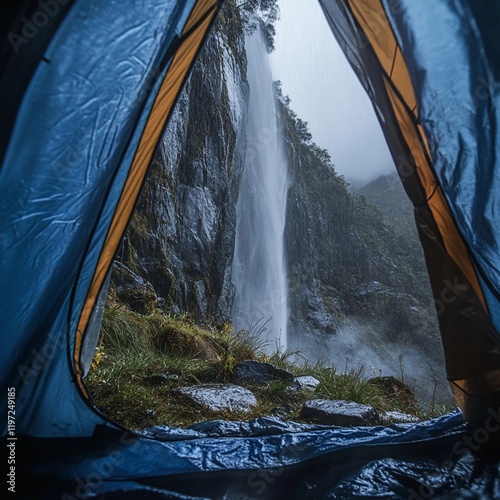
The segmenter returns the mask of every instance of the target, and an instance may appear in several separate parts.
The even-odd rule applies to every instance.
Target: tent
[[[499,169],[500,55],[496,32],[500,15],[499,2],[463,0],[320,0],[330,26],[372,100],[404,186],[412,202],[437,305],[449,379],[461,411],[433,421],[389,428],[318,428],[262,418],[248,424],[207,424],[194,430],[133,434],[109,421],[92,404],[83,380],[96,346],[106,278],[169,114],[221,3],[214,0],[145,0],[141,2],[108,0],[22,0],[6,3],[2,17],[0,177],[1,313],[2,433],[7,443],[8,485],[35,498],[423,498],[467,495],[470,490],[487,497],[500,497],[500,485],[494,445],[500,425],[500,232]]]

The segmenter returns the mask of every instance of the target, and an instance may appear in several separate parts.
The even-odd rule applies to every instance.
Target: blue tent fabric
[[[429,137],[434,139],[430,142],[436,175],[448,201],[456,222],[473,255],[495,326],[500,331],[500,193],[500,160],[497,146],[500,142],[500,58],[498,37],[498,24],[500,20],[500,4],[494,0],[477,1],[471,0],[446,0],[438,2],[401,0],[397,3],[384,0],[384,4],[410,72],[420,106],[420,120]]]
[[[23,419],[18,422],[18,432],[42,436],[91,435],[94,426],[104,421],[88,408],[74,387],[71,354],[74,348],[74,333],[105,237],[155,94],[155,88],[166,70],[161,64],[170,46],[179,35],[195,0],[131,3],[125,10],[119,1],[75,1],[49,46],[32,79],[22,103],[0,173],[0,242],[2,255],[0,272],[4,285],[0,290],[2,344],[10,347],[0,351],[1,378],[17,388],[17,408]],[[3,392],[2,399],[5,408],[6,396]]]
[[[138,498],[156,498],[175,498],[174,493],[183,498],[273,499],[342,498],[415,498],[429,498],[451,492],[474,492],[487,498],[500,495],[500,463],[473,455],[477,445],[488,437],[481,434],[469,434],[459,411],[428,422],[372,428],[327,428],[312,430],[298,430],[297,425],[267,419],[239,424],[246,428],[246,437],[235,437],[232,430],[216,423],[206,423],[211,436],[203,437],[203,425],[197,426],[198,436],[179,440],[177,430],[172,441],[148,439],[126,432],[110,436],[100,435],[98,447],[95,442],[77,441],[78,446],[68,449],[63,444],[58,451],[57,440],[50,440],[50,447],[42,439],[28,444],[35,455],[29,470],[35,487],[47,478],[52,480],[46,496],[67,494],[67,498],[77,498],[84,490],[91,497],[108,498],[112,491],[136,491]],[[48,462],[47,449],[57,450]],[[221,433],[216,437],[214,430],[218,426]]]

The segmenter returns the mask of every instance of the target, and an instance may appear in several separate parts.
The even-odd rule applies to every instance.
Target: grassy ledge
[[[299,358],[292,351],[276,352],[271,356],[265,354],[265,346],[259,339],[259,332],[234,331],[230,324],[199,326],[189,316],[171,316],[159,309],[149,316],[134,313],[111,296],[105,311],[100,340],[86,383],[96,406],[112,420],[130,429],[137,429],[155,425],[165,425],[185,427],[197,422],[215,419],[249,420],[281,411],[280,418],[305,422],[298,415],[303,402],[312,399],[347,400],[374,406],[379,412],[397,410],[413,414],[422,420],[448,412],[452,408],[433,405],[425,408],[403,390],[386,390],[367,381],[363,367],[341,374],[333,367],[294,363],[290,360]],[[187,401],[173,390],[180,386],[204,383],[229,382],[235,364],[248,359],[270,362],[297,375],[312,375],[321,382],[315,391],[293,391],[288,383],[277,381],[262,385],[245,386],[253,392],[259,404],[252,413],[224,412],[210,412]],[[155,383],[154,376],[168,376],[159,383]]]

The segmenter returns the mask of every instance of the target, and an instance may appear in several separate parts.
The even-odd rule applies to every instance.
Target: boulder
[[[157,298],[154,288],[150,283],[136,274],[120,262],[116,261],[113,263],[111,281],[115,288],[118,299],[125,304],[132,310],[141,314],[151,314],[156,306]]]
[[[377,412],[372,406],[347,401],[320,399],[306,401],[301,408],[300,416],[305,419],[312,420],[318,423],[330,425],[345,426],[360,426],[377,425],[381,421]]]
[[[214,412],[227,411],[250,412],[257,404],[257,400],[251,391],[237,385],[229,384],[201,384],[203,385],[187,386],[178,388],[173,391],[182,395],[188,399],[204,408]]]
[[[292,381],[295,379],[294,374],[286,370],[278,368],[270,363],[261,362],[250,360],[246,360],[235,365],[233,372],[232,381],[236,383],[261,384],[265,384],[273,380]]]
[[[312,376],[301,376],[299,377],[295,377],[293,383],[295,388],[299,390],[307,390],[314,391],[319,384],[321,384],[319,380]]]

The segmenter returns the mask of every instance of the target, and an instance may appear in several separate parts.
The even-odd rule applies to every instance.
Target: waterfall
[[[277,348],[285,349],[287,344],[287,280],[284,250],[284,234],[286,203],[289,181],[282,133],[278,128],[276,101],[265,43],[261,34],[257,32],[246,39],[248,66],[247,72],[250,90],[247,137],[247,148],[236,210],[236,239],[232,273],[232,280],[235,286],[235,294],[232,315],[233,323],[237,329],[262,329],[261,334],[268,342],[267,348],[270,353]]]

